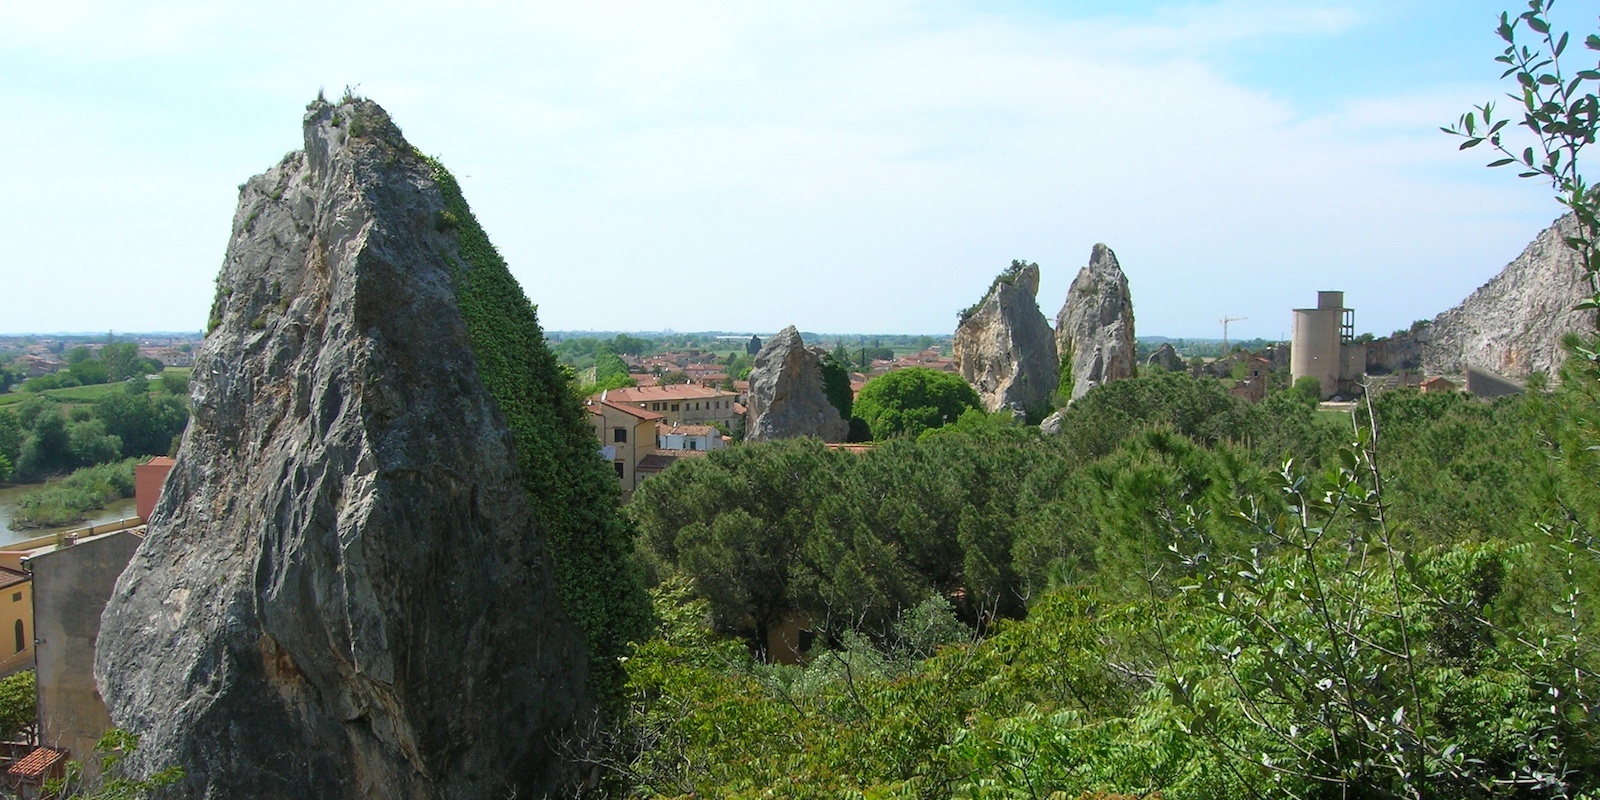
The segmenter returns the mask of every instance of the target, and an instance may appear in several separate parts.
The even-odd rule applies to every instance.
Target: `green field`
[[[121,383],[107,383],[85,386],[80,386],[49,390],[37,393],[20,391],[14,391],[0,395],[0,407],[18,404],[30,397],[39,396],[50,398],[60,403],[71,404],[97,402],[120,387]],[[187,376],[191,372],[191,368],[168,368],[161,374],[179,374]]]

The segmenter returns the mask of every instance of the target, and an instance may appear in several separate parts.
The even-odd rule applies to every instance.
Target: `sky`
[[[0,333],[199,330],[204,326],[242,183],[301,146],[301,115],[320,89],[337,98],[347,87],[382,104],[416,147],[443,160],[460,179],[469,202],[551,330],[773,331],[790,324],[815,332],[944,334],[1014,258],[1041,265],[1040,307],[1052,321],[1095,242],[1109,244],[1129,277],[1139,334],[1217,338],[1228,315],[1231,338],[1288,338],[1292,308],[1314,305],[1316,290],[1342,289],[1360,330],[1383,334],[1449,308],[1494,275],[1561,212],[1548,185],[1485,167],[1487,152],[1463,151],[1437,128],[1503,91],[1494,26],[1513,0],[1356,0],[1086,3],[1029,1],[567,2],[133,2],[0,0]],[[1579,38],[1596,29],[1600,0],[1559,0],[1552,20]]]

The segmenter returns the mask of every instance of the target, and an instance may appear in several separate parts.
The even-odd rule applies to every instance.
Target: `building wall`
[[[680,419],[673,420],[669,417],[669,422],[678,422],[686,424],[707,424],[718,422],[730,428],[734,427],[735,415],[733,407],[738,397],[732,393],[725,393],[713,398],[683,401]]]
[[[691,435],[680,433],[662,433],[658,431],[658,450],[693,450],[706,451],[722,449],[725,445],[720,434],[702,435]]]
[[[1342,291],[1318,291],[1318,307],[1311,309],[1294,309],[1293,314],[1293,331],[1290,357],[1291,383],[1307,376],[1318,379],[1323,399],[1354,389],[1352,384],[1364,375],[1366,364],[1366,346],[1344,342],[1343,329],[1345,311]]]
[[[174,460],[167,457],[156,457],[135,467],[136,505],[137,516],[144,522],[148,522],[155,505],[159,498],[164,481],[174,464]]]
[[[1466,373],[1465,387],[1467,392],[1475,396],[1483,398],[1493,398],[1505,396],[1522,392],[1522,387],[1505,377],[1480,369],[1469,367]]]
[[[656,452],[656,424],[654,420],[644,420],[601,404],[599,414],[590,414],[590,421],[603,448],[609,448],[614,469],[620,463],[619,483],[626,499],[637,486],[641,477],[637,472],[637,465],[643,458]],[[616,442],[615,430],[627,431],[626,442]]]
[[[6,676],[32,666],[35,652],[33,644],[35,635],[32,602],[33,585],[30,580],[0,590],[0,676]],[[21,622],[23,633],[21,650],[16,649],[16,625]]]
[[[1291,355],[1291,383],[1307,376],[1316,378],[1321,385],[1323,400],[1335,394],[1343,364],[1340,342],[1340,327],[1342,320],[1342,309],[1318,309],[1294,309]]]
[[[143,538],[131,531],[118,531],[30,557],[27,564],[33,575],[33,600],[41,745],[68,749],[71,758],[83,760],[92,756],[94,744],[112,724],[94,681],[93,670],[100,617],[116,581]]]
[[[663,414],[667,424],[707,424],[718,422],[732,428],[738,415],[733,407],[738,400],[738,394],[731,392],[719,392],[713,397],[684,399],[674,398],[653,398],[647,401],[627,401],[632,405],[648,411]]]

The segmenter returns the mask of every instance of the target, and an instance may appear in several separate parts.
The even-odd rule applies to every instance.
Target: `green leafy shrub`
[[[12,526],[19,529],[63,526],[83,521],[89,512],[106,506],[115,500],[134,496],[134,468],[139,459],[128,459],[124,461],[79,469],[64,479],[23,495],[17,502]]]
[[[873,379],[863,387],[853,406],[854,415],[862,419],[871,431],[873,439],[881,441],[899,435],[917,436],[923,432],[956,421],[966,410],[980,407],[980,401],[975,391],[960,376],[921,367],[914,367],[894,371]]]
[[[37,721],[37,692],[35,674],[31,668],[9,676],[0,681],[0,738],[9,741],[25,729],[35,725]]]

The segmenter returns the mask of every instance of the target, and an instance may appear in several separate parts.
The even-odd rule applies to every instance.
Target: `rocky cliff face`
[[[146,768],[179,765],[188,775],[171,796],[190,798],[539,798],[557,793],[570,772],[559,748],[589,716],[584,639],[558,605],[544,532],[517,465],[518,442],[484,380],[458,299],[462,282],[497,278],[471,269],[463,219],[449,211],[433,173],[375,103],[356,101],[334,106],[318,101],[305,117],[305,147],[244,187],[218,289],[211,332],[195,362],[192,420],[144,543],[120,579],[104,614],[96,661],[97,681],[115,723],[143,737],[136,757]]]
[[[982,301],[962,314],[953,339],[954,356],[962,377],[976,390],[986,409],[991,412],[1002,410],[1023,411],[1035,420],[1044,415],[1058,382],[1058,368],[1054,337],[1036,302],[1039,279],[1038,265],[1016,262],[996,279]]]
[[[1089,264],[1080,271],[1071,285],[1065,302],[1056,319],[1055,342],[1063,369],[1070,369],[1071,400],[1076,400],[1096,385],[1137,375],[1137,361],[1133,308],[1127,280],[1112,250],[1103,243],[1093,247]]]
[[[746,440],[756,442],[815,435],[826,442],[844,442],[848,435],[848,423],[826,396],[822,367],[823,350],[806,347],[796,327],[790,326],[766,342],[757,355],[750,373],[746,430]]]
[[[1185,362],[1170,343],[1164,343],[1153,351],[1147,361],[1148,365],[1155,366],[1169,372],[1176,372],[1185,370],[1187,366]]]
[[[1568,333],[1593,333],[1595,322],[1594,311],[1573,311],[1574,306],[1591,293],[1576,253],[1565,245],[1564,238],[1577,235],[1576,221],[1568,214],[1544,231],[1510,264],[1456,307],[1445,311],[1415,333],[1378,341],[1368,347],[1368,368],[1386,371],[1418,367],[1431,374],[1464,374],[1469,366],[1520,379],[1537,370],[1553,376],[1566,356],[1559,342]]]

